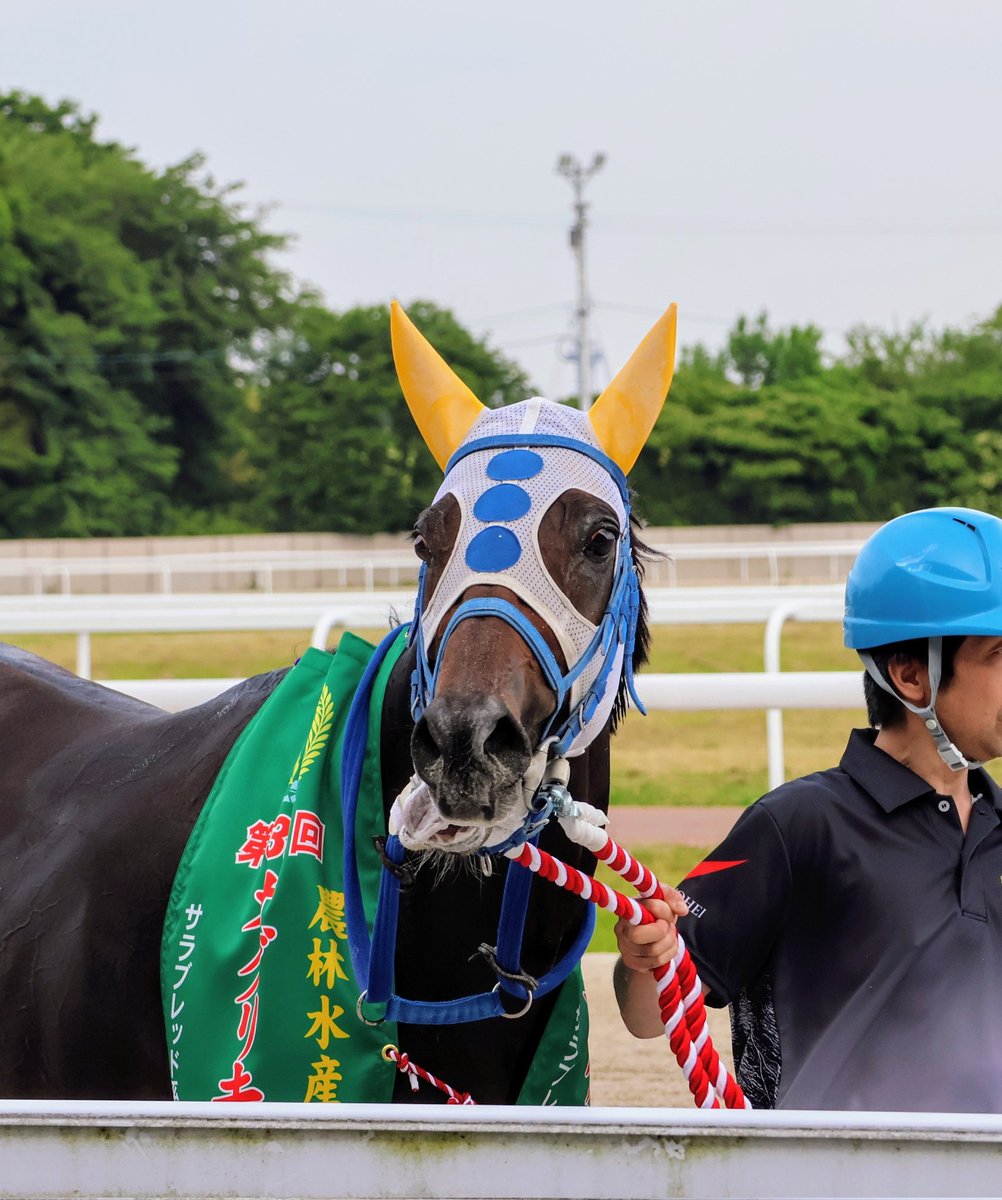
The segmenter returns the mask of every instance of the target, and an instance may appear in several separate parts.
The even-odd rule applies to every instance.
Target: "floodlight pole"
[[[575,221],[570,231],[570,245],[575,254],[577,270],[577,303],[576,307],[578,358],[578,389],[579,407],[583,410],[589,409],[592,401],[591,369],[591,355],[588,329],[591,303],[587,287],[585,248],[586,214],[588,206],[583,201],[584,186],[605,163],[605,154],[596,153],[589,167],[584,167],[570,154],[561,155],[557,164],[557,173],[568,179],[574,190],[574,207]]]

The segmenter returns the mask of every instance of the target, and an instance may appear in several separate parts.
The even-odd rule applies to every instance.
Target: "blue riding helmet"
[[[1002,519],[967,508],[937,508],[908,513],[881,527],[863,546],[848,576],[845,595],[844,644],[857,651],[873,682],[921,718],[944,762],[953,772],[981,765],[963,754],[941,726],[935,707],[941,680],[943,636],[1002,635]],[[929,701],[924,707],[915,705],[901,697],[868,651],[883,645],[918,638],[928,639]]]
[[[845,594],[844,645],[859,650],[914,638],[955,635],[1002,635],[1002,519],[974,509],[945,507],[915,511],[892,520],[874,533],[862,548],[848,576]]]

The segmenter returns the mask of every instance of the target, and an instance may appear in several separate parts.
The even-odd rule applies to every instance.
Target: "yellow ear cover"
[[[647,334],[629,360],[595,402],[588,413],[594,431],[604,451],[625,473],[629,473],[647,440],[662,408],[673,377],[676,339],[677,306],[673,303]]]
[[[391,306],[391,342],[397,374],[403,393],[416,424],[429,449],[443,471],[451,456],[462,442],[484,407],[474,394],[447,364],[413,324],[400,304],[394,300]]]

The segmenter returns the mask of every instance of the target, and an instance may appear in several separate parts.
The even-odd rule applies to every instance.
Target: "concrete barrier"
[[[98,1197],[306,1200],[462,1200],[661,1200],[668,1197],[1002,1196],[1002,1117],[973,1115],[744,1112],[654,1109],[461,1108],[371,1105],[237,1105],[145,1103],[0,1103],[0,1199],[86,1200]]]

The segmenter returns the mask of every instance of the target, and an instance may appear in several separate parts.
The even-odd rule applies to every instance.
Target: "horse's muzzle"
[[[465,824],[490,824],[505,817],[521,799],[520,781],[528,768],[532,751],[528,736],[518,720],[496,695],[464,695],[437,696],[426,708],[412,735],[411,746],[415,770],[434,792],[441,815],[448,820]]]

